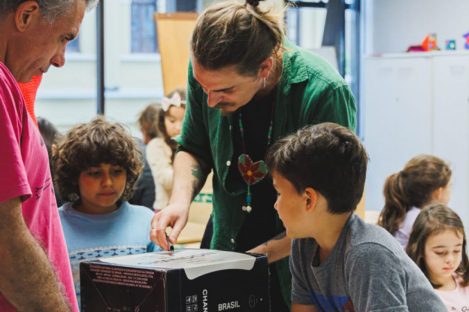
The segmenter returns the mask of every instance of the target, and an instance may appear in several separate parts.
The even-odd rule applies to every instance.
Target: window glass
[[[75,39],[68,43],[67,48],[66,47],[67,52],[73,52],[77,53],[80,52],[79,37],[78,35]]]
[[[125,124],[137,138],[141,136],[137,122],[138,115],[149,103],[159,103],[163,95],[160,58],[158,52],[154,15],[157,12],[192,11],[205,5],[201,0],[113,0],[104,2],[104,15],[105,47],[104,51],[105,81],[105,114],[107,118]],[[51,68],[43,77],[38,91],[35,109],[38,116],[46,117],[63,132],[79,122],[86,122],[96,116],[97,107],[96,30],[96,9],[87,12],[81,26],[79,37],[68,44],[66,51],[66,65],[62,68]]]
[[[65,65],[61,68],[50,67],[47,73],[43,74],[42,80],[37,93],[35,108],[36,115],[46,118],[50,121],[62,132],[67,130],[76,123],[89,121],[96,113],[96,17],[95,10],[86,13],[82,23],[79,36],[74,40],[68,43],[65,55]]]
[[[131,52],[136,53],[154,53],[158,51],[156,36],[156,30],[153,16],[157,8],[156,0],[133,0],[131,6]]]

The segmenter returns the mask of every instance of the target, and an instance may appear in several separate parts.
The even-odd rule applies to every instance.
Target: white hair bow
[[[181,100],[181,97],[178,92],[175,92],[171,98],[163,97],[161,105],[163,110],[163,111],[167,112],[171,105],[178,107],[179,107],[186,104],[186,101]]]

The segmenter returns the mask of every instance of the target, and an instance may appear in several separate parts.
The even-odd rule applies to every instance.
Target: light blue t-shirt
[[[80,286],[79,263],[86,260],[93,260],[97,258],[144,253],[148,251],[153,251],[154,247],[149,238],[153,213],[147,207],[132,205],[124,201],[117,210],[109,214],[97,215],[88,214],[77,211],[73,208],[71,203],[67,203],[60,207],[59,211],[72,269],[74,283],[78,301],[80,304]]]

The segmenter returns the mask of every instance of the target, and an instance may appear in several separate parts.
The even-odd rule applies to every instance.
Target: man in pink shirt
[[[67,252],[60,223],[53,189],[46,148],[35,125],[27,112],[24,99],[16,82],[27,82],[34,76],[46,72],[51,65],[58,67],[64,66],[64,52],[67,43],[77,36],[86,8],[92,5],[93,0],[0,0],[0,311],[78,311]]]

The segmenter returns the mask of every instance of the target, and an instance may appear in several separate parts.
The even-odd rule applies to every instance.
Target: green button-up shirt
[[[228,174],[232,165],[233,153],[233,146],[231,130],[232,117],[222,115],[218,109],[207,107],[207,96],[193,76],[191,65],[189,70],[186,112],[180,139],[181,146],[184,150],[194,154],[212,167],[214,172],[213,181],[213,235],[211,243],[212,248],[224,250],[235,250],[237,235],[242,225],[247,212],[242,211],[246,189],[245,185],[230,182]],[[274,141],[307,125],[315,124],[328,121],[340,124],[354,130],[356,126],[356,107],[354,98],[349,87],[336,71],[320,57],[293,45],[287,44],[283,56],[283,70],[280,82],[277,86],[272,140]],[[287,259],[278,263],[280,281],[282,286],[290,284],[291,278],[288,271]],[[289,287],[285,287],[284,295],[289,299]]]

